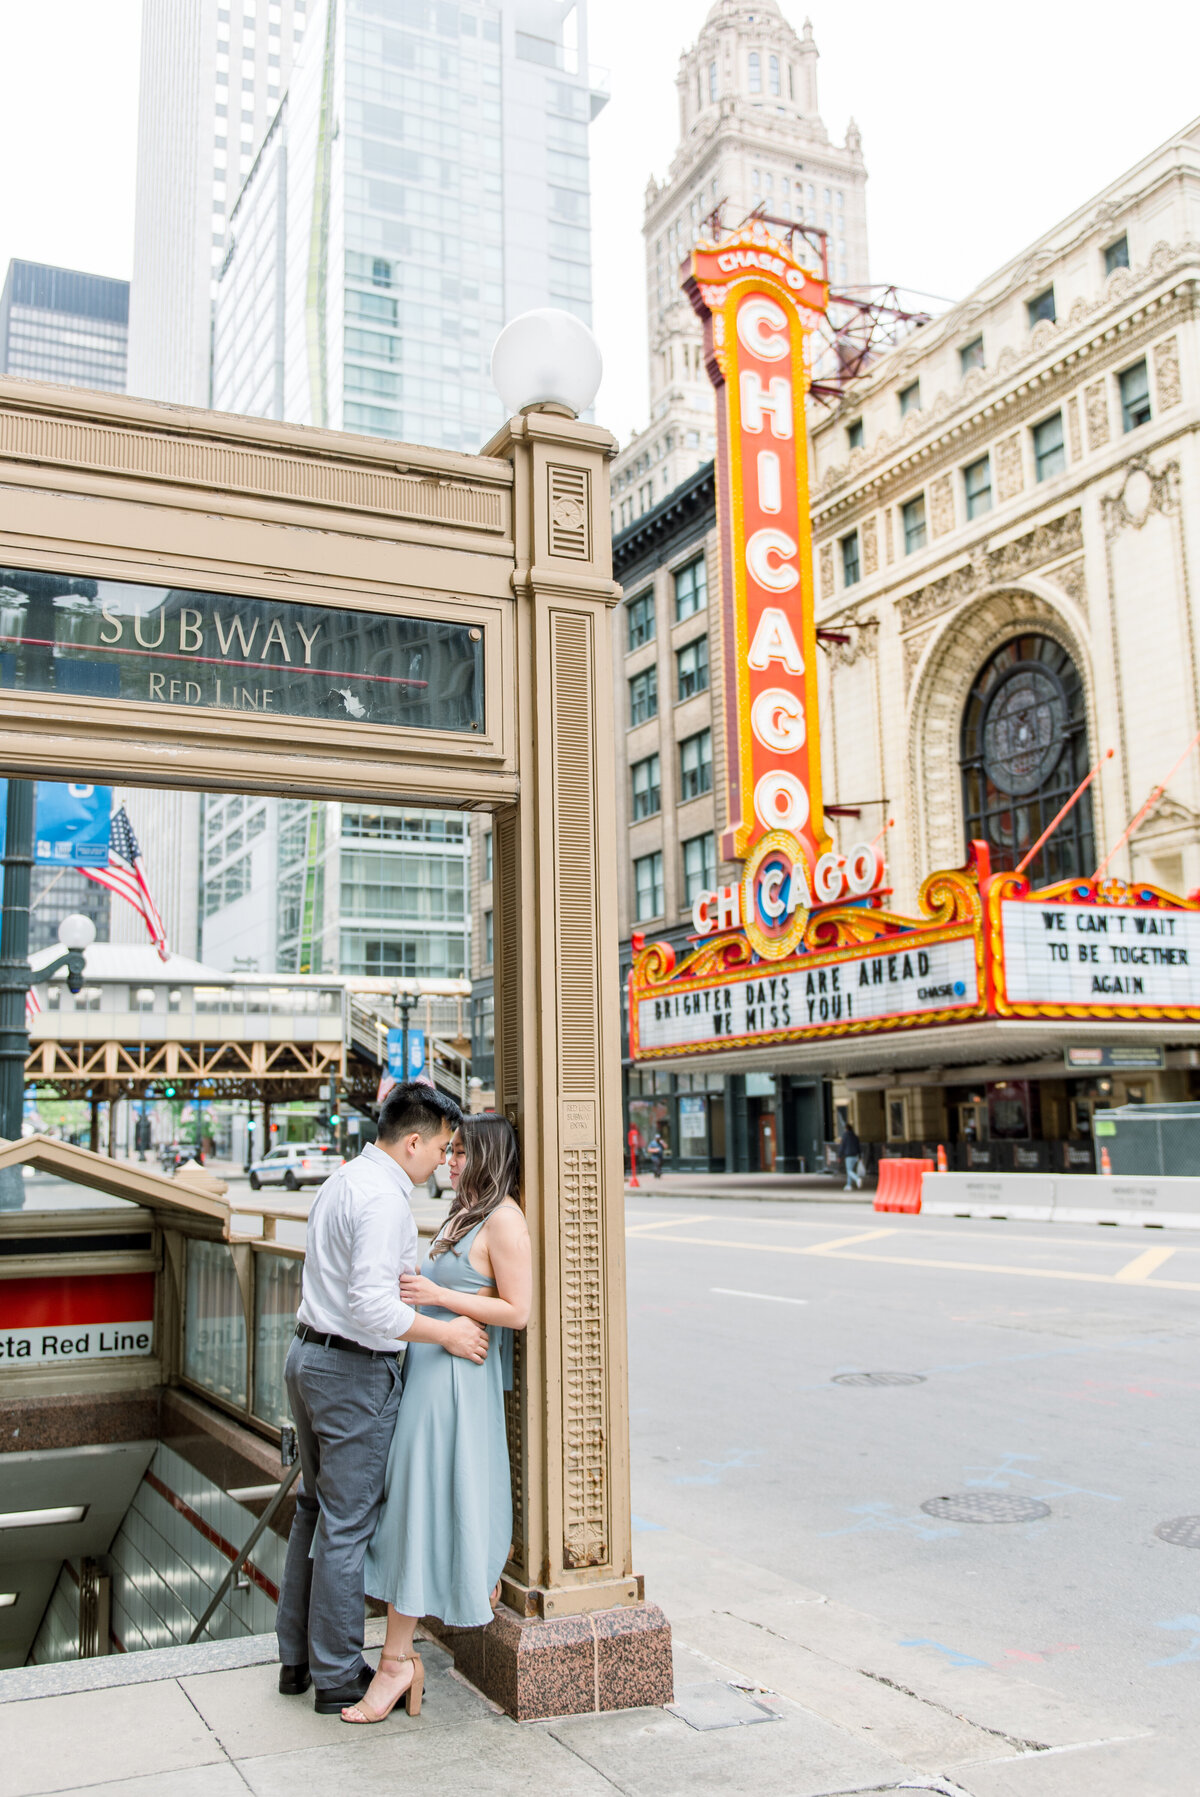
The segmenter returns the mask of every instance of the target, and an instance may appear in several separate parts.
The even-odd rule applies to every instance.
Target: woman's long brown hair
[[[448,1218],[431,1251],[431,1257],[437,1257],[452,1247],[465,1235],[486,1218],[507,1198],[519,1199],[519,1153],[516,1135],[506,1118],[494,1113],[465,1117],[459,1127],[466,1151],[466,1158]]]

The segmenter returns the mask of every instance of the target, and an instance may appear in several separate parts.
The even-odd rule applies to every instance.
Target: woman
[[[454,1196],[449,1216],[420,1271],[401,1278],[403,1301],[441,1317],[466,1316],[489,1328],[489,1353],[480,1366],[454,1357],[435,1344],[408,1345],[403,1394],[389,1459],[383,1507],[366,1557],[366,1591],[389,1602],[386,1636],[378,1670],[363,1700],[341,1712],[349,1723],[381,1722],[403,1697],[410,1716],[420,1713],[424,1667],[412,1649],[417,1620],[428,1613],[457,1628],[489,1623],[500,1577],[511,1547],[512,1509],[503,1391],[511,1388],[512,1333],[528,1322],[532,1281],[530,1241],[518,1200],[519,1162],[515,1133],[503,1117],[489,1114],[464,1119],[447,1151]]]

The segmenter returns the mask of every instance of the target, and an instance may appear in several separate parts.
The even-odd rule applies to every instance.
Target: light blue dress
[[[388,1461],[384,1501],[365,1559],[365,1588],[371,1596],[391,1603],[402,1615],[435,1616],[450,1626],[475,1627],[492,1621],[490,1597],[511,1551],[512,1505],[503,1393],[512,1386],[512,1331],[489,1326],[489,1352],[482,1365],[455,1356],[433,1343],[412,1343],[407,1347],[403,1394]],[[475,1294],[492,1283],[471,1265],[468,1257],[482,1222],[442,1255],[426,1258],[421,1270],[427,1279],[452,1290]],[[459,1313],[426,1305],[421,1314],[448,1320]]]

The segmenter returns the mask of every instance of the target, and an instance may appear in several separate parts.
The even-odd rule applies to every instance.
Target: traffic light
[[[332,1113],[327,1120],[329,1128],[336,1130],[340,1121],[338,1113]]]
[[[173,1099],[176,1095],[176,1086],[169,1084],[163,1088],[164,1096],[168,1099]]]

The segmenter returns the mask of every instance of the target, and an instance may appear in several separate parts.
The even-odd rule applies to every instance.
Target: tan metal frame
[[[433,803],[495,812],[497,1102],[522,1136],[525,1204],[535,1249],[535,1300],[509,1416],[516,1512],[514,1553],[505,1577],[505,1598],[521,1615],[553,1617],[638,1601],[631,1559],[628,1472],[613,741],[610,609],[620,595],[610,576],[607,463],[616,445],[605,431],[543,412],[512,420],[479,458],[4,379],[0,384],[0,560],[24,567],[467,622],[485,631],[486,729],[481,735],[395,730],[0,690],[0,773],[198,788]]]

